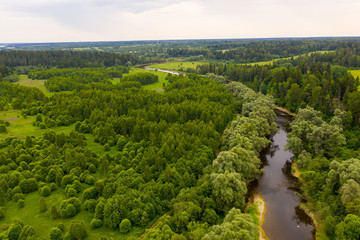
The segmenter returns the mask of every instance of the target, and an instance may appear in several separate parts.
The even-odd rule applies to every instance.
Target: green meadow
[[[350,70],[350,72],[355,78],[359,77],[360,79],[360,70]]]
[[[124,74],[124,76],[133,74],[140,73],[149,72],[158,76],[159,77],[159,81],[155,83],[147,85],[144,85],[143,88],[147,90],[152,90],[159,91],[159,92],[163,91],[163,84],[167,84],[169,82],[165,79],[168,74],[163,72],[152,70],[148,70],[141,68],[131,68],[129,73],[128,74]],[[119,82],[122,80],[118,78],[114,78],[112,81],[114,84]]]
[[[191,68],[196,69],[197,65],[207,64],[206,63],[208,62],[194,61],[187,61],[181,62],[181,61],[179,62],[170,62],[166,63],[156,64],[149,65],[149,67],[154,68],[162,69],[179,71],[181,72],[186,71],[187,68]]]
[[[20,75],[19,78],[20,79],[16,84],[32,87],[35,87],[41,90],[48,96],[50,96],[50,95],[54,93],[52,93],[47,90],[44,85],[46,80],[35,80],[29,79],[27,75]]]
[[[6,206],[5,219],[1,221],[0,234],[3,228],[5,228],[16,220],[21,220],[25,225],[29,225],[33,227],[40,239],[49,239],[49,233],[51,228],[55,227],[59,224],[64,224],[65,229],[69,229],[72,220],[82,220],[85,224],[88,235],[87,239],[101,239],[101,237],[106,236],[110,239],[122,239],[127,240],[138,239],[141,234],[145,232],[145,228],[133,227],[131,232],[127,234],[121,234],[108,228],[103,227],[96,229],[92,229],[89,227],[93,216],[93,214],[83,210],[81,211],[73,217],[68,219],[64,218],[53,219],[50,215],[50,210],[52,205],[59,205],[61,201],[67,199],[63,189],[59,188],[51,193],[49,197],[45,197],[45,199],[48,211],[41,214],[39,204],[41,195],[37,192],[26,194],[25,201],[25,205],[23,208],[19,208],[16,202],[8,202]],[[101,172],[96,174],[97,180],[103,178]],[[88,187],[85,183],[83,187]]]
[[[7,133],[0,133],[0,138],[10,137],[14,137],[25,138],[27,135],[36,137],[40,137],[44,131],[50,130],[58,133],[63,132],[66,134],[70,133],[74,129],[74,125],[57,127],[48,129],[41,129],[37,126],[33,126],[33,122],[35,121],[36,116],[29,116],[25,118],[22,116],[20,111],[16,110],[11,110],[7,111],[0,111],[0,119],[5,120],[10,122],[10,126],[7,127]]]

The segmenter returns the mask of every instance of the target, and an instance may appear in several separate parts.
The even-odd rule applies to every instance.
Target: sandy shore
[[[285,108],[275,105],[275,109],[279,110],[280,111],[288,114],[292,116],[295,116],[295,114],[289,110]]]
[[[265,233],[262,228],[262,223],[263,223],[266,210],[266,204],[264,200],[261,195],[255,194],[254,197],[254,203],[258,205],[258,209],[260,214],[259,217],[259,230],[260,234],[259,239],[262,240],[268,240],[267,235],[266,237]]]

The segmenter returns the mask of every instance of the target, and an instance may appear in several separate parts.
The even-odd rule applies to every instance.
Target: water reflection
[[[301,199],[296,192],[299,191],[299,184],[296,178],[291,175],[291,161],[293,157],[292,153],[285,151],[284,147],[287,141],[286,134],[288,130],[293,117],[277,111],[278,118],[276,120],[279,130],[272,138],[272,144],[262,152],[260,157],[263,162],[264,172],[258,180],[251,183],[250,190],[250,194],[256,193],[262,195],[266,203],[267,210],[265,216],[265,220],[263,224],[263,229],[270,240],[305,240],[314,239],[312,222],[309,216],[302,210],[298,206]]]

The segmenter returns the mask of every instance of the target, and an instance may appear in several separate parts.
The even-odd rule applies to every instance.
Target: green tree
[[[51,228],[50,233],[50,240],[62,240],[62,232],[59,228],[55,227],[56,228]]]
[[[352,240],[359,239],[360,237],[360,217],[350,214],[348,215],[347,215],[345,219],[336,226],[336,239],[339,240]]]
[[[77,221],[73,220],[75,221],[72,221],[69,229],[69,233],[71,237],[78,240],[85,239],[87,236],[87,232],[85,226],[83,222]]]
[[[131,229],[131,222],[127,219],[123,219],[120,224],[119,227],[120,233],[124,234],[129,232]]]

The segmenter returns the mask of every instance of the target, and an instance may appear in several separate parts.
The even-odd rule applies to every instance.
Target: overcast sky
[[[134,40],[187,39],[225,38],[299,37],[332,36],[360,36],[360,0],[194,0],[188,1],[184,0],[0,0],[0,42],[50,42],[73,41],[111,41]]]

